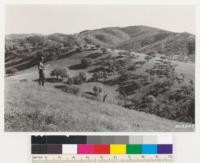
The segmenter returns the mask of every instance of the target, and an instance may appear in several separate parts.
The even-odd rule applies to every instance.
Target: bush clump
[[[68,77],[68,74],[66,69],[64,68],[56,68],[52,70],[50,74],[51,77],[54,77],[54,75],[57,79],[57,81],[60,77],[63,81],[63,77],[64,78]]]
[[[6,74],[10,75],[14,75],[18,70],[15,68],[11,68],[6,70]]]
[[[150,56],[155,57],[157,53],[156,51],[150,51],[146,53],[149,57]]]
[[[78,76],[80,78],[81,82],[85,82],[87,79],[86,73],[84,72],[80,72]]]
[[[108,77],[108,73],[105,71],[99,71],[94,73],[93,74],[91,80],[91,81],[95,81],[96,82],[102,79],[105,81]]]
[[[76,95],[79,93],[79,88],[78,88],[74,86],[69,85],[65,85],[65,87],[63,89],[64,92]]]
[[[153,58],[149,55],[148,55],[144,57],[146,58],[145,59],[147,62]]]
[[[94,86],[93,89],[94,94],[95,96],[99,96],[101,94],[102,90],[102,88],[98,86]]]
[[[101,48],[101,50],[103,54],[107,53],[107,49],[105,48]]]
[[[67,83],[68,84],[72,85],[73,84],[82,84],[82,83],[87,81],[87,77],[85,72],[81,72],[76,76],[70,78],[69,76]]]
[[[81,61],[81,65],[85,68],[86,68],[91,65],[92,62],[91,59],[87,58],[83,58]]]

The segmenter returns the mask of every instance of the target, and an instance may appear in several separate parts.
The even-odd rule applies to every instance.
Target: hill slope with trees
[[[48,35],[34,34],[11,34],[6,36],[5,43],[5,67],[8,68],[25,69],[32,66],[36,64],[38,55],[38,51],[39,52],[46,56],[47,60],[52,60],[52,59],[65,57],[75,52],[97,48],[105,48],[122,49],[145,53],[149,53],[151,52],[163,54],[170,57],[179,56],[186,57],[190,58],[188,60],[194,61],[195,49],[195,36],[191,34],[187,33],[179,33],[171,32],[155,28],[144,26],[131,26],[122,28],[116,27],[104,28],[95,30],[91,30],[83,31],[79,33],[70,35],[62,34],[57,33]]]

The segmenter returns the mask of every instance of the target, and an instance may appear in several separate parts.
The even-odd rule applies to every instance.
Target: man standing
[[[44,85],[45,80],[44,69],[44,56],[42,56],[41,59],[38,64],[39,78],[39,85],[45,86]]]

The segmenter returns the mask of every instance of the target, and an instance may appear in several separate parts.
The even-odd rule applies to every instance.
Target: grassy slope
[[[148,53],[146,52],[153,51],[159,51],[157,50],[162,49],[165,55],[180,55],[187,54],[188,52],[188,42],[192,42],[195,43],[195,36],[191,34],[187,33],[180,33],[176,34],[173,34],[168,37],[165,38],[160,41],[155,42],[140,49],[139,52]],[[164,47],[164,49],[163,50],[162,48],[162,43]]]
[[[156,116],[123,108],[113,104],[106,104],[71,95],[54,88],[57,83],[47,83],[45,88],[39,88],[36,82],[33,82],[38,76],[36,67],[19,72],[16,76],[5,78],[5,92],[6,98],[5,104],[6,108],[5,111],[6,125],[5,127],[6,131],[178,131],[173,127],[177,124],[184,124],[173,121],[160,118]],[[54,67],[60,66],[65,67],[71,65],[80,63],[80,59],[92,52],[82,52],[70,57],[59,60],[49,62],[49,66],[46,71],[47,74]],[[79,87],[82,92],[89,90],[92,90],[93,83],[85,83]],[[106,87],[106,90],[112,95],[109,97],[114,97],[115,93],[110,89]],[[184,71],[185,63],[179,66],[180,72]],[[70,70],[71,74],[76,74],[80,70]],[[20,82],[21,79],[28,79],[28,82]],[[187,65],[193,69],[193,65]],[[80,71],[87,71],[85,68]],[[153,63],[151,61],[147,64]],[[107,101],[113,101],[111,99]]]
[[[95,30],[91,30],[83,32],[82,31],[79,35],[80,40],[84,41],[86,37],[86,39],[91,43],[107,47],[129,47],[129,49],[133,48],[133,44],[138,44],[138,42],[146,41],[147,37],[151,39],[150,43],[151,42],[155,42],[154,37],[160,35],[163,33],[168,34],[161,39],[168,37],[167,36],[170,32],[162,30],[155,28],[144,26],[129,26],[131,27],[126,27],[122,28],[116,27],[104,28]]]
[[[28,73],[23,75],[18,75],[11,77],[5,79],[5,87],[6,85],[5,94],[5,130],[8,131],[180,131],[174,128],[176,124],[185,124],[160,118],[156,116],[132,110],[128,110],[118,106],[117,105],[101,103],[97,101],[88,100],[83,98],[74,96],[57,90],[49,83],[46,84],[45,88],[39,88],[36,82],[29,79],[27,82],[20,82],[20,79],[27,79],[28,76],[34,76]]]

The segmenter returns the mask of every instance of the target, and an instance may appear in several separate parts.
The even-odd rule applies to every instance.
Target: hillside
[[[6,83],[5,124],[7,130],[30,130],[61,130],[70,130],[75,129],[76,131],[85,130],[112,131],[122,130],[119,125],[120,121],[123,121],[122,125],[126,130],[149,131],[147,126],[150,124],[150,130],[156,131],[179,131],[179,129],[174,129],[174,124],[190,124],[190,128],[195,122],[195,66],[194,62],[195,46],[194,36],[187,33],[175,33],[154,28],[142,26],[134,26],[122,28],[117,27],[83,31],[76,34],[68,35],[57,33],[46,35],[31,34],[13,35],[9,35],[6,39],[5,67],[6,71],[5,77]],[[41,56],[44,56],[45,72],[45,88],[38,86],[38,70],[36,65]],[[84,118],[90,119],[89,123],[95,123],[96,118],[98,123],[92,128],[91,124],[85,122]],[[102,116],[101,109],[106,114],[108,119],[98,119]],[[63,123],[67,124],[69,119],[74,123],[66,127]],[[137,128],[138,124],[131,123],[135,117],[137,122],[141,122]],[[167,127],[160,126],[155,121],[163,123]],[[21,126],[14,126],[22,119]],[[85,112],[81,113],[79,103]],[[82,119],[80,113],[87,115]],[[187,131],[186,127],[181,129],[181,131]],[[106,125],[100,124],[108,120]],[[45,116],[45,121],[41,118]],[[36,118],[41,123],[36,122]],[[140,118],[146,120],[140,121]],[[116,113],[112,110],[116,109]],[[83,126],[84,122],[87,126]],[[103,108],[106,108],[107,113]],[[65,114],[65,107],[67,110]]]
[[[195,51],[195,43],[194,36],[188,33],[178,33],[180,34],[175,34],[171,35],[160,41],[156,41],[156,42],[144,47],[139,50],[139,52],[146,53],[147,53],[150,51],[160,51],[160,53],[174,57],[177,56],[185,56],[194,57]]]
[[[5,55],[5,68],[16,68],[19,70],[34,66],[36,63],[38,53],[42,51],[43,55],[45,55],[48,60],[67,56],[72,53],[82,50],[87,50],[102,47],[107,48],[122,49],[145,53],[149,53],[151,52],[163,54],[174,59],[191,61],[194,62],[195,46],[195,36],[191,34],[187,33],[176,33],[155,28],[144,26],[131,26],[122,28],[118,27],[114,27],[83,31],[79,33],[70,35],[62,34],[57,33],[48,35],[34,34],[15,34],[7,35],[5,42],[6,42],[5,47],[6,52]]]
[[[6,107],[5,114],[5,131],[62,131],[66,132],[73,131],[124,131],[130,131],[134,132],[141,131],[184,131],[192,129],[188,129],[174,128],[183,125],[187,125],[187,123],[182,123],[170,120],[163,119],[156,116],[132,110],[128,110],[113,104],[103,103],[67,94],[52,87],[52,84],[48,83],[44,88],[39,88],[37,84],[32,82],[31,77],[26,81],[22,81],[22,79],[26,79],[31,76],[34,77],[35,73],[28,73],[21,75],[17,75],[6,79],[5,106]]]
[[[129,26],[131,27],[127,27],[121,28],[119,27],[105,28],[95,30],[91,30],[83,32],[79,34],[83,41],[85,40],[86,43],[93,43],[101,46],[115,48],[122,48],[132,50],[137,50],[147,45],[163,39],[167,37],[171,34],[171,35],[175,33],[171,32],[170,32],[162,30],[155,28],[143,26]]]
[[[154,51],[154,52],[163,54],[168,55],[184,55],[186,56],[191,55],[189,56],[194,55],[195,47],[195,36],[191,34],[187,33],[177,33],[159,29],[145,26],[132,26],[128,27],[121,28],[117,27],[109,28],[104,28],[102,29],[85,31],[78,34],[82,42],[97,45],[108,48],[118,48],[122,49],[135,51],[148,53]]]

